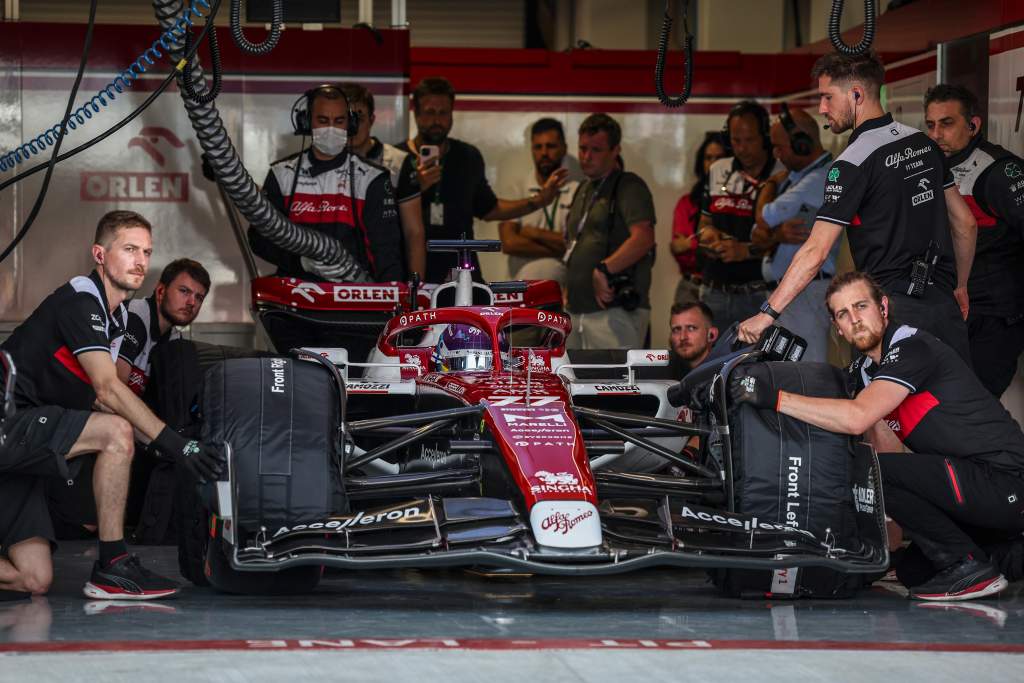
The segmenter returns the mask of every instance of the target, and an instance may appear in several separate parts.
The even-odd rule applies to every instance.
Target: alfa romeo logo
[[[832,168],[829,172],[827,177],[829,182],[835,182],[840,177],[840,172],[838,168]]]

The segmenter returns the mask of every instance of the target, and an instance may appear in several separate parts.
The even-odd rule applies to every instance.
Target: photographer
[[[635,174],[619,170],[615,162],[620,153],[621,131],[619,124],[605,113],[588,115],[579,128],[579,160],[586,179],[575,196],[566,221],[568,247],[564,258],[567,265],[566,309],[572,317],[573,328],[567,347],[587,349],[636,348],[643,346],[649,322],[650,307],[648,295],[654,256],[655,238],[654,234],[655,214],[652,196],[645,182]]]

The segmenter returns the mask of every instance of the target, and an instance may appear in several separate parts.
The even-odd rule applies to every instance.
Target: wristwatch
[[[772,307],[767,299],[766,299],[759,308],[759,312],[769,315],[773,320],[778,320],[781,314]]]
[[[612,274],[610,273],[606,264],[603,260],[595,266],[595,270],[596,270],[604,274],[606,278],[611,278]]]

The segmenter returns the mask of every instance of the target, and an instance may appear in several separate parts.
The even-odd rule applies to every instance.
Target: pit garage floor
[[[309,677],[365,681],[537,681],[556,680],[663,681],[856,680],[1001,681],[1024,680],[1024,583],[1014,584],[996,600],[952,605],[911,603],[895,585],[883,583],[848,601],[742,601],[720,597],[699,571],[653,570],[619,576],[577,579],[551,577],[487,578],[460,571],[387,571],[328,575],[314,594],[295,597],[231,596],[191,587],[172,600],[148,603],[89,601],[80,594],[95,552],[93,544],[64,542],[55,559],[56,580],[49,596],[19,603],[0,603],[0,680],[38,683],[75,680],[282,681]],[[177,577],[174,548],[135,548],[151,568]]]

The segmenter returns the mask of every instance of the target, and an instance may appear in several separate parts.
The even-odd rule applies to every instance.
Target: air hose
[[[868,51],[873,42],[874,38],[876,23],[875,0],[864,0],[864,15],[863,36],[860,42],[853,46],[849,46],[842,40],[841,31],[841,19],[843,10],[844,0],[833,0],[832,7],[828,23],[828,36],[835,50],[846,55],[860,55]]]
[[[658,43],[655,70],[655,91],[660,102],[667,107],[674,108],[684,105],[690,97],[693,78],[693,37],[689,31],[685,6],[683,15],[684,27],[683,49],[685,62],[685,73],[682,93],[678,96],[668,96],[665,91],[663,81],[665,63],[672,24],[672,19],[669,12],[670,2],[667,0],[660,34]]]
[[[368,274],[339,241],[312,229],[296,225],[288,220],[268,202],[244,167],[225,129],[218,111],[213,103],[200,103],[183,96],[183,101],[197,137],[221,186],[254,230],[282,249],[318,262],[330,264],[332,279],[348,281],[370,281]],[[161,27],[167,28],[176,25],[183,10],[183,0],[153,0],[153,9]],[[197,60],[192,60],[188,66],[192,83],[202,91],[206,88],[205,76]],[[175,36],[171,51],[177,60],[181,58],[184,46],[184,37]]]
[[[192,74],[191,69],[186,68],[182,69],[181,88],[184,95],[190,99],[202,104],[213,102],[220,93],[222,85],[222,69],[220,52],[215,29],[209,32],[209,43],[212,71],[212,87],[201,93],[196,92],[191,78]],[[185,33],[184,50],[186,54],[192,52],[193,39],[190,30]],[[192,58],[198,61],[198,53]]]
[[[264,42],[257,44],[252,43],[245,38],[241,24],[241,0],[231,0],[230,11],[230,26],[235,43],[242,51],[251,55],[260,56],[267,54],[275,48],[280,38],[284,16],[283,0],[273,0],[272,7],[272,17],[270,34]]]

